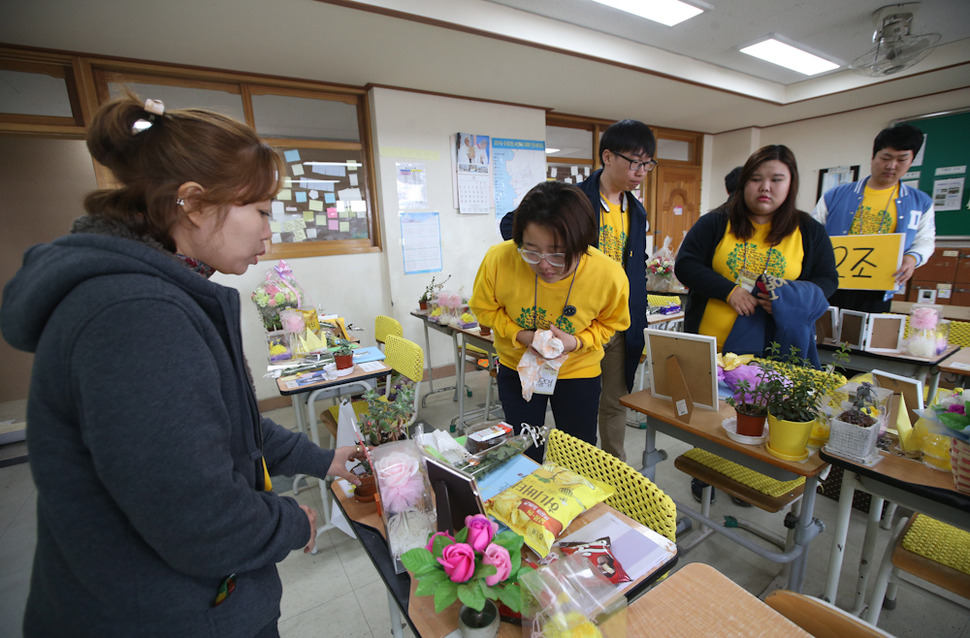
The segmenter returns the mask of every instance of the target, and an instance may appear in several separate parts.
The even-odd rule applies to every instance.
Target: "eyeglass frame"
[[[538,265],[544,258],[553,268],[560,268],[565,267],[567,260],[567,253],[546,253],[530,250],[518,246],[517,251],[525,262],[530,265]],[[525,257],[525,253],[530,253],[540,256],[535,262],[531,262]],[[557,257],[561,257],[561,263],[557,264],[552,262],[549,258],[555,258]]]
[[[659,162],[652,158],[645,161],[640,161],[629,158],[622,154],[611,149],[607,149],[613,154],[629,162],[631,171],[636,172],[640,169],[635,168],[635,165],[639,165],[645,169],[648,174],[650,172],[658,166]]]

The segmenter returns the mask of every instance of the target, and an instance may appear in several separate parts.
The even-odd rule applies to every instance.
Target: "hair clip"
[[[147,99],[144,104],[143,109],[147,114],[145,118],[140,118],[133,123],[132,130],[132,134],[135,135],[151,127],[156,121],[156,116],[163,116],[165,109],[164,104],[161,100]]]

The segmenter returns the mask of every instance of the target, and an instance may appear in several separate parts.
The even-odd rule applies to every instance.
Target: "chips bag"
[[[554,464],[546,463],[511,487],[485,502],[486,513],[494,517],[512,530],[524,537],[526,543],[540,558],[548,555],[555,540],[578,515],[612,496],[614,490],[605,483],[587,478]]]

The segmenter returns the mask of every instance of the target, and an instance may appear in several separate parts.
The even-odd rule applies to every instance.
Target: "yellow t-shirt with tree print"
[[[754,224],[755,234],[744,243],[733,234],[729,222],[724,236],[716,248],[711,266],[715,272],[736,283],[740,282],[740,275],[743,270],[758,274],[765,273],[781,279],[793,280],[800,277],[804,254],[800,227],[776,245],[770,245],[765,241],[771,229],[771,224]],[[727,300],[708,299],[699,328],[699,334],[716,336],[718,352],[720,351],[738,316]]]
[[[898,194],[898,184],[889,189],[877,190],[866,185],[863,198],[854,216],[848,234],[883,234],[894,233],[896,229],[896,209],[895,198]]]
[[[601,196],[601,202],[608,205],[608,210],[604,210],[601,203],[601,208],[598,246],[601,251],[619,264],[624,265],[623,259],[628,239],[629,227],[629,215],[621,209],[620,205],[608,201]],[[622,193],[621,198],[627,197],[626,193]]]

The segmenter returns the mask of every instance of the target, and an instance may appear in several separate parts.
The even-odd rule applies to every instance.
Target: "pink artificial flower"
[[[511,571],[511,560],[510,555],[507,549],[494,543],[490,543],[485,549],[482,563],[486,565],[492,565],[497,568],[496,574],[487,576],[485,580],[486,585],[493,586],[504,581],[508,578]]]
[[[935,309],[926,307],[919,307],[912,310],[910,320],[910,325],[913,330],[931,330],[936,328],[938,321],[938,314]]]
[[[498,528],[497,523],[491,521],[485,516],[481,514],[477,514],[473,516],[466,516],[465,523],[468,530],[467,542],[475,551],[482,552],[491,543]]]
[[[423,476],[420,472],[419,461],[410,455],[402,452],[393,452],[373,463],[377,477],[383,506],[391,513],[403,512],[412,507],[423,497],[425,488]]]
[[[429,539],[426,548],[429,551],[433,551],[433,545],[436,537],[443,536],[454,542],[454,538],[448,533],[439,531],[434,533]]]
[[[947,411],[953,413],[965,414],[965,405],[961,403],[953,403],[948,406]]]
[[[442,553],[442,557],[437,559],[452,582],[459,583],[467,582],[473,574],[475,569],[475,552],[472,547],[465,543],[455,543],[445,547]]]

